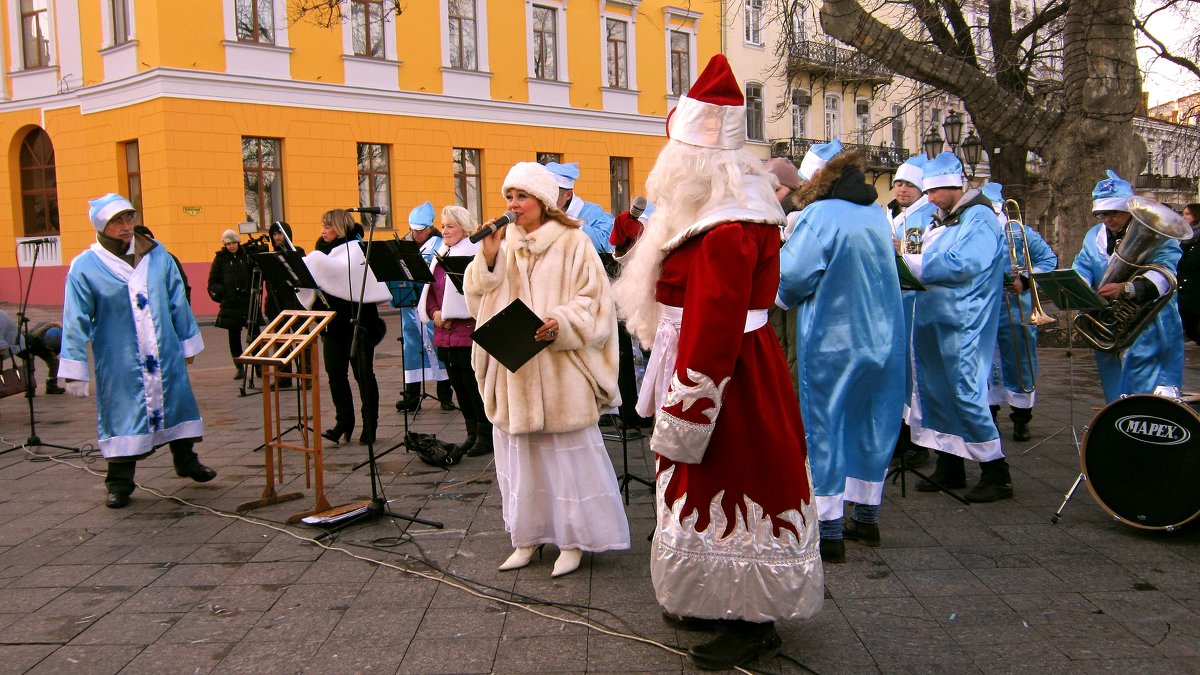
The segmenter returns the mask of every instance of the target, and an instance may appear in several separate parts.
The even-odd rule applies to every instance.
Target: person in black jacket
[[[228,330],[228,340],[231,357],[236,359],[242,354],[241,331],[246,324],[251,295],[251,262],[241,247],[239,235],[232,230],[226,230],[221,237],[223,248],[216,253],[210,271],[207,288],[210,298],[221,305],[214,325]],[[239,366],[234,379],[243,379],[246,373]]]
[[[276,284],[264,275],[265,303],[265,315],[268,323],[273,320],[284,310],[303,310],[304,306],[297,297],[297,290],[290,283]],[[305,253],[304,249],[295,245],[290,225],[284,221],[275,221],[269,229],[272,250],[278,252],[294,251],[303,256]],[[292,386],[292,379],[280,377],[279,387],[286,389]],[[281,373],[293,373],[291,363],[279,369]],[[304,372],[308,373],[309,369],[305,364]]]
[[[1181,243],[1183,254],[1177,266],[1178,282],[1178,307],[1186,338],[1200,345],[1200,203],[1191,203],[1184,207],[1183,217],[1192,230],[1191,238]]]
[[[181,262],[175,254],[169,254],[175,263],[183,282],[185,297],[190,307],[191,289],[187,275]],[[152,231],[144,225],[138,225],[134,226],[134,232],[152,240],[156,240]],[[161,246],[161,242],[158,242]]]

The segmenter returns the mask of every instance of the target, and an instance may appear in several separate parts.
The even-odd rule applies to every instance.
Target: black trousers
[[[482,399],[470,360],[471,347],[438,347],[438,357],[445,366],[449,382],[454,392],[464,419],[468,424],[486,422]]]
[[[1194,312],[1180,308],[1179,313],[1181,317],[1186,338],[1200,345],[1200,312]]]
[[[360,410],[364,429],[373,431],[377,427],[379,394],[378,385],[373,368],[374,346],[368,338],[360,336],[356,354],[352,356],[350,352],[353,336],[353,328],[334,324],[330,326],[324,338],[322,354],[331,396],[335,408],[336,424],[341,429],[353,429],[355,420],[353,398],[350,387],[348,371],[352,372],[358,385],[361,404]]]
[[[105,480],[106,490],[110,493],[127,495],[132,493],[135,485],[134,480],[136,468],[136,462],[152,455],[154,450],[145,454],[123,458],[118,458],[107,461],[107,472]],[[194,450],[195,438],[174,440],[168,444],[172,454],[173,464],[178,472],[186,472],[200,462]]]
[[[242,351],[241,335],[242,327],[227,328],[228,338],[228,344],[231,357],[235,359],[241,356]]]

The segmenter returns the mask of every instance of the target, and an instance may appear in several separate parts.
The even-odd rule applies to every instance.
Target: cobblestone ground
[[[262,397],[239,395],[222,330],[204,328],[207,349],[190,370],[207,427],[201,457],[221,475],[202,485],[175,477],[165,452],[140,463],[133,503],[127,509],[107,510],[95,452],[95,401],[39,394],[33,401],[42,442],[86,448],[84,452],[15,448],[30,435],[25,398],[0,399],[0,560],[0,673],[294,673],[677,672],[691,670],[677,650],[707,638],[663,625],[649,577],[647,536],[653,527],[653,503],[647,487],[631,483],[627,510],[633,535],[633,550],[585,557],[579,572],[551,580],[552,551],[517,573],[495,571],[510,551],[489,457],[471,458],[449,471],[432,469],[401,448],[380,457],[379,472],[393,512],[444,522],[443,530],[388,517],[348,529],[318,545],[309,540],[321,531],[282,523],[312,502],[298,455],[286,458],[281,492],[302,491],[305,498],[235,516],[236,506],[262,495]],[[1200,535],[1195,528],[1175,533],[1144,531],[1115,522],[1082,487],[1057,525],[1049,521],[1080,469],[1070,426],[1082,430],[1102,404],[1090,352],[1041,351],[1043,371],[1030,443],[1014,444],[1006,417],[1000,424],[1016,487],[1014,500],[966,507],[946,497],[888,486],[882,516],[883,547],[871,549],[848,543],[848,563],[827,567],[826,607],[812,620],[779,625],[786,644],[779,656],[754,664],[756,671],[784,673],[958,672],[1200,672]],[[345,503],[370,495],[365,446],[326,446],[325,481],[331,503]],[[376,363],[383,393],[380,451],[401,439],[403,420],[391,407],[402,386],[398,317],[392,316]],[[456,415],[427,400],[410,428],[454,441],[465,435]],[[643,441],[628,443],[629,472],[646,478],[652,461]],[[1189,347],[1185,389],[1200,390],[1200,349]],[[623,471],[621,443],[609,441],[615,467]],[[32,319],[50,318],[56,308],[34,308]],[[289,424],[295,421],[293,398],[284,395]]]

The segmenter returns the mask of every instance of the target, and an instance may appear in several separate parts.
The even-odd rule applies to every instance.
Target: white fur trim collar
[[[757,176],[743,175],[743,204],[730,201],[709,204],[702,210],[693,224],[671,238],[661,249],[665,252],[669,252],[680,246],[692,237],[702,234],[722,224],[732,222],[742,222],[772,224],[778,227],[786,224],[786,217],[768,182]]]
[[[527,234],[524,229],[514,223],[505,229],[505,243],[515,252],[524,249],[528,254],[536,257],[548,250],[553,243],[566,232],[569,228],[554,219],[541,224],[532,234]]]

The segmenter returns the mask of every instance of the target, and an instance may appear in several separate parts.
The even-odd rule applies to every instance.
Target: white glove
[[[74,380],[68,380],[65,384],[64,388],[67,394],[77,397],[88,397],[89,393],[88,388],[88,381]]]

